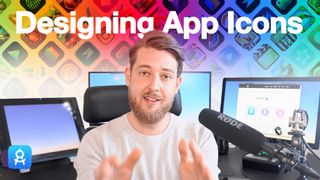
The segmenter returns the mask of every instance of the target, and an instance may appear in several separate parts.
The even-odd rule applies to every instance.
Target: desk
[[[226,155],[220,155],[219,158],[219,166],[221,170],[221,176],[234,177],[242,178],[246,177],[253,180],[295,180],[299,177],[299,172],[293,169],[292,171],[287,173],[288,174],[278,174],[261,171],[252,169],[242,169],[242,156],[246,153],[238,148],[230,148],[229,151],[230,152]],[[311,165],[311,167],[319,173],[320,171],[320,162],[310,154],[308,154],[307,157],[308,160]],[[314,180],[314,178],[308,178],[308,180]]]
[[[76,172],[74,168],[72,163],[70,163],[69,159],[63,159],[42,163],[36,164],[32,166],[32,172],[24,174],[20,174],[18,171],[14,171],[0,167],[0,179],[3,180],[49,180],[53,179],[66,180],[72,180],[76,179]],[[242,155],[246,153],[237,148],[230,148],[228,155],[223,155],[219,156],[219,166],[221,170],[221,175],[223,176],[243,178],[245,177],[243,173],[244,172],[247,177],[253,180],[295,180],[300,174],[295,170],[286,174],[282,174],[282,175],[271,173],[250,169],[246,169],[242,173]],[[320,172],[320,162],[316,161],[316,159],[308,155],[307,157],[312,167],[318,172]],[[313,180],[313,178],[308,178],[309,180]]]
[[[0,167],[0,179],[3,180],[72,180],[76,179],[76,171],[73,166],[73,165],[68,158],[64,158],[66,159],[55,160],[43,163],[37,163],[32,165],[32,171],[24,174],[19,174],[21,173],[17,170],[11,170],[4,168]]]

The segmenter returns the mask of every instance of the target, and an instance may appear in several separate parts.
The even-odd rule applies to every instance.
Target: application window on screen
[[[289,120],[293,113],[294,109],[298,109],[300,106],[300,100],[301,88],[299,84],[248,84],[244,83],[239,85],[236,118],[241,120],[245,123],[254,128],[262,130],[267,137],[273,137],[277,138],[281,134],[285,139],[289,139],[292,137],[287,133],[291,131],[290,127],[288,126]],[[281,131],[277,131],[276,129],[281,129]]]

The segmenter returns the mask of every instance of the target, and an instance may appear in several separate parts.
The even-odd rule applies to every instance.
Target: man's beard
[[[150,125],[158,123],[166,114],[171,109],[173,102],[173,98],[171,98],[171,100],[157,111],[152,113],[143,111],[143,110],[139,105],[135,98],[134,97],[130,92],[130,89],[129,91],[129,97],[128,95],[130,109],[131,109],[137,119],[138,120],[143,123],[146,124]],[[145,93],[145,95],[151,95],[155,96],[156,94],[152,92],[148,91],[150,92]]]

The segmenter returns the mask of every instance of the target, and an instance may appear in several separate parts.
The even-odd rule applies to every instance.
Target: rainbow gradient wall
[[[162,30],[169,11],[176,11],[181,19],[189,16],[202,17],[215,16],[219,21],[219,31],[205,40],[199,38],[200,34],[191,35],[190,39],[185,40],[177,32],[170,31],[185,49],[186,60],[184,66],[184,70],[193,71],[212,71],[213,84],[212,108],[219,109],[222,81],[222,77],[265,76],[320,76],[320,0],[273,0],[269,1],[259,0],[201,0],[197,1],[187,0],[165,0],[161,1],[151,0],[125,0],[121,1],[109,0],[16,0],[0,0],[0,98],[49,97],[76,96],[81,109],[83,94],[88,85],[88,71],[122,71],[128,64],[128,50],[138,39],[137,34],[97,34],[88,40],[79,39],[75,34],[60,35],[53,32],[47,35],[36,32],[21,35],[16,34],[15,16],[16,12],[29,10],[35,14],[37,18],[47,16],[54,18],[61,15],[69,18],[69,11],[76,11],[77,17],[86,16],[112,16],[113,11],[119,11],[119,16],[131,16],[137,18],[144,16],[153,16],[155,20],[155,29]],[[291,16],[299,16],[303,21],[303,32],[299,34],[274,34],[268,33],[260,35],[253,32],[246,35],[236,34],[228,34],[225,28],[226,20],[225,12],[230,10],[235,12],[236,16],[246,16],[252,18],[262,16],[269,18],[273,16],[283,16],[287,18]]]

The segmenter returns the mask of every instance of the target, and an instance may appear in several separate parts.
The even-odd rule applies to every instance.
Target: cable
[[[307,148],[317,159],[318,160],[320,161],[320,157],[314,152],[308,144],[308,142],[307,144],[305,140],[302,136],[302,140],[304,144],[305,144]]]

